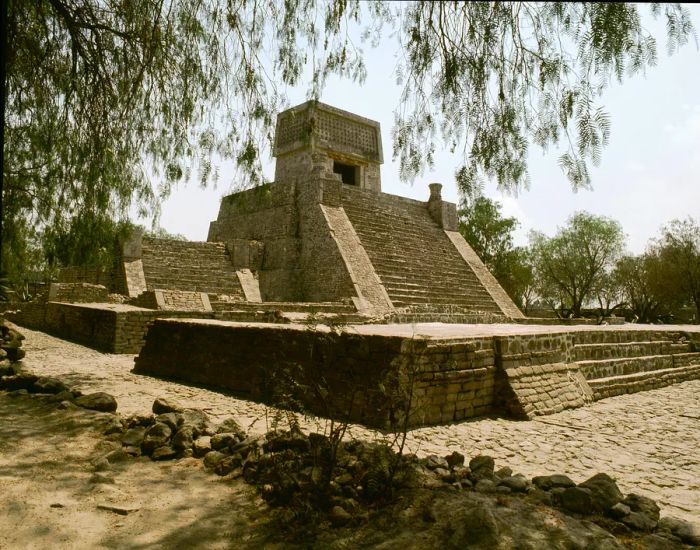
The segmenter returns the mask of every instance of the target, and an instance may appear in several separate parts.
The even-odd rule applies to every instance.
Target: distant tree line
[[[618,221],[584,212],[575,213],[552,237],[536,231],[529,232],[529,246],[514,246],[513,234],[518,225],[516,218],[502,216],[500,203],[483,196],[479,196],[460,204],[460,231],[518,306],[526,313],[534,309],[548,308],[561,317],[580,317],[594,312],[600,318],[614,314],[642,323],[682,321],[700,323],[700,226],[695,219],[674,220],[663,226],[658,236],[650,240],[645,251],[637,255],[626,253],[624,232]]]

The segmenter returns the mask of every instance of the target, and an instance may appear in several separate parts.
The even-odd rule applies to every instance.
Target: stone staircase
[[[224,243],[182,241],[144,237],[142,243],[142,257],[143,269],[148,289],[183,290],[225,295],[244,300],[242,289]]]
[[[586,331],[576,332],[574,338],[574,352],[580,371],[585,377],[594,393],[594,398],[598,399],[657,388],[688,380],[700,378],[700,342],[692,340],[692,336],[682,331],[664,330],[640,330],[618,331]]]
[[[489,313],[502,316],[501,310],[460,255],[444,232],[431,217],[424,203],[344,186],[342,193],[342,205],[391,300],[396,308],[423,308],[451,306],[462,313]]]

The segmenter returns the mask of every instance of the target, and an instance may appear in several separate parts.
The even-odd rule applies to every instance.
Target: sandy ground
[[[81,410],[64,412],[35,398],[0,396],[0,493],[2,500],[0,511],[0,548],[7,549],[196,548],[248,548],[269,547],[265,535],[271,532],[266,505],[257,497],[255,490],[241,481],[232,482],[204,472],[200,460],[192,459],[163,463],[140,459],[112,465],[106,470],[95,471],[93,460],[111,449],[98,430],[108,415]],[[117,508],[120,513],[102,507]]]
[[[0,393],[0,548],[216,548],[269,546],[270,513],[251,488],[240,482],[224,481],[203,471],[200,461],[192,460],[155,464],[146,459],[113,466],[107,472],[95,472],[91,460],[108,452],[110,444],[100,436],[99,424],[106,415],[81,411],[60,411],[36,398],[14,398]],[[514,422],[501,419],[479,419],[452,425],[417,429],[409,433],[408,450],[420,454],[444,454],[457,449],[469,457],[484,453],[495,457],[498,466],[507,465],[524,474],[566,473],[579,482],[599,471],[613,474],[624,493],[637,492],[658,500],[663,514],[677,516],[700,524],[700,380],[657,390],[604,400],[590,406],[527,422]],[[232,396],[130,373],[134,356],[108,355],[37,332],[21,329],[26,336],[26,367],[42,375],[55,376],[84,391],[106,391],[116,396],[121,414],[147,413],[156,397],[169,397],[184,405],[204,409],[216,420],[235,415],[248,430],[262,433],[270,424],[271,409]],[[359,426],[351,426],[351,435],[372,438],[378,435]],[[324,421],[309,418],[306,428],[323,429]],[[114,506],[129,512],[124,516],[97,506]]]

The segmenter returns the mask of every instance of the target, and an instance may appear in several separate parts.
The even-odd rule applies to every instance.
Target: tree
[[[501,204],[482,195],[470,200],[464,199],[460,205],[459,216],[459,231],[514,301],[522,309],[527,309],[530,300],[533,280],[532,268],[529,262],[527,249],[515,247],[513,243],[513,233],[519,224],[516,218],[501,216]]]
[[[662,228],[661,237],[656,244],[660,261],[668,268],[665,284],[671,289],[675,290],[687,303],[696,306],[696,322],[700,322],[700,225],[689,216],[686,220],[674,220]]]
[[[272,137],[276,113],[285,102],[281,88],[299,84],[309,71],[309,97],[318,97],[328,76],[335,73],[361,82],[366,72],[353,30],[366,22],[361,41],[375,44],[385,25],[396,26],[401,61],[396,72],[403,85],[394,129],[394,154],[401,159],[403,177],[410,179],[432,160],[438,130],[450,148],[463,147],[464,165],[457,175],[464,193],[477,186],[480,176],[494,177],[504,188],[516,188],[528,182],[525,162],[529,137],[544,148],[563,139],[569,148],[559,161],[574,186],[588,186],[587,161],[597,162],[609,131],[608,116],[594,103],[611,78],[646,69],[656,62],[656,40],[643,30],[635,4],[410,2],[360,4],[359,0],[199,0],[37,0],[30,2],[10,0],[7,23],[6,81],[3,158],[2,220],[9,228],[3,239],[14,250],[21,232],[10,228],[27,220],[34,226],[59,225],[74,217],[124,214],[132,202],[154,213],[173,182],[196,174],[202,184],[217,179],[217,161],[231,158],[246,172],[250,186],[261,181],[261,153]],[[652,5],[652,15],[667,17],[670,50],[684,44],[693,31],[687,11],[681,5]],[[148,180],[152,172],[162,177],[156,190]],[[12,257],[5,245],[0,257],[3,266]]]
[[[411,178],[432,161],[438,133],[453,151],[461,148],[465,164],[456,172],[462,191],[469,194],[479,186],[482,175],[496,180],[501,188],[516,189],[528,183],[526,160],[530,141],[543,148],[563,142],[566,151],[558,161],[574,188],[590,186],[588,162],[598,163],[610,132],[609,116],[596,102],[610,82],[641,71],[657,63],[656,40],[642,26],[636,3],[412,2],[402,9],[400,40],[404,55],[398,74],[404,86],[394,128],[394,155],[400,157],[403,177]],[[688,12],[679,4],[651,4],[651,13],[656,18],[663,12],[667,21],[669,53],[686,42],[694,32]]]
[[[596,289],[602,288],[605,278],[624,251],[624,235],[618,222],[584,212],[579,212],[570,217],[565,228],[560,228],[555,236],[550,238],[539,232],[531,232],[530,239],[535,271],[535,278],[538,282],[540,296],[553,305],[559,305],[562,310],[571,312],[574,316],[580,316],[582,307],[593,297]]]
[[[635,316],[637,321],[644,323],[653,323],[662,318],[667,318],[678,302],[678,297],[668,285],[669,270],[662,262],[657,250],[650,248],[644,253],[638,256],[627,255],[620,258],[615,267],[613,277],[622,290],[627,305]]]

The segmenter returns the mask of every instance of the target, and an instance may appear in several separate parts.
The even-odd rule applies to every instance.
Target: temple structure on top
[[[379,123],[312,100],[278,114],[274,151],[276,161],[275,182],[224,197],[216,220],[211,222],[207,243],[189,243],[143,238],[138,235],[124,247],[124,292],[133,296],[158,290],[189,290],[206,293],[214,310],[234,309],[243,303],[332,304],[372,318],[394,314],[419,315],[424,321],[433,316],[453,315],[456,320],[501,320],[524,317],[457,230],[456,205],[441,199],[441,184],[431,184],[427,202],[382,193],[380,172],[383,156]]]
[[[47,301],[23,303],[20,311],[4,314],[15,323],[45,330],[108,352],[138,354],[133,372],[224,388],[276,406],[274,386],[280,368],[296,373],[304,380],[322,380],[329,396],[320,403],[312,391],[293,396],[309,411],[378,427],[441,424],[496,412],[522,418],[555,413],[614,395],[640,391],[700,377],[700,331],[684,326],[613,326],[570,326],[580,320],[561,320],[553,327],[515,326],[524,317],[460,234],[455,204],[442,200],[440,184],[431,183],[424,202],[381,192],[382,147],[378,123],[314,101],[279,113],[274,151],[277,160],[275,182],[224,197],[205,243],[158,239],[136,232],[122,246],[116,267],[96,270],[83,266],[64,271],[61,282],[52,284]],[[426,323],[420,321],[459,323],[514,321],[510,326],[473,327]],[[345,324],[336,330],[308,330],[317,324]]]

